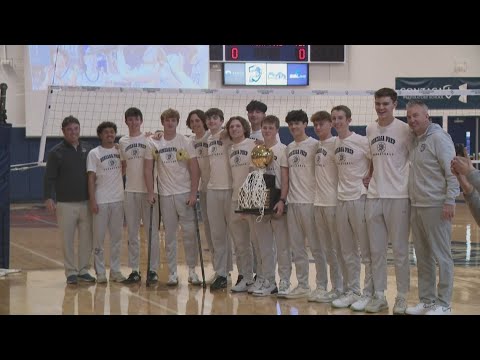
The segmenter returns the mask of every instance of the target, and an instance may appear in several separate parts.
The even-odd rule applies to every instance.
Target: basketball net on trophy
[[[251,151],[251,157],[252,163],[258,168],[247,175],[246,179],[240,188],[238,204],[239,208],[236,212],[259,215],[256,219],[257,222],[261,222],[267,208],[269,213],[273,212],[273,203],[272,190],[275,190],[275,176],[271,175],[265,174],[266,168],[271,162],[273,159],[273,151],[262,145],[258,145]]]

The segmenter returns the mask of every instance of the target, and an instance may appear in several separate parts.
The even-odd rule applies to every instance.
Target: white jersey
[[[207,189],[222,190],[232,189],[232,180],[231,169],[229,164],[228,151],[232,143],[233,142],[229,139],[220,140],[220,132],[214,135],[210,135],[207,140],[208,142],[208,149],[210,169],[210,176]]]
[[[232,176],[232,201],[237,201],[239,196],[239,189],[243,184],[249,173],[251,168],[253,165],[251,161],[251,154],[252,150],[255,146],[255,140],[247,138],[238,144],[232,144],[229,151],[229,163],[231,168]]]
[[[287,147],[286,153],[289,170],[289,191],[287,199],[288,203],[313,204],[315,197],[315,154],[319,142],[311,137],[307,137],[304,141],[298,142],[292,141]]]
[[[167,140],[163,137],[157,142],[152,142],[153,149],[158,151],[158,156],[157,163],[159,183],[159,194],[163,196],[167,196],[188,193],[191,191],[191,179],[187,160],[177,160],[177,156],[179,156],[179,152],[186,152],[191,159],[196,158],[196,154],[192,144],[184,135],[176,134],[175,138],[171,140]],[[145,153],[145,159],[153,159],[152,150]]]
[[[93,172],[96,174],[95,191],[95,196],[97,204],[104,204],[122,201],[124,200],[124,191],[122,175],[122,169],[119,150],[114,147],[108,149],[101,146],[98,146],[89,152],[87,159],[87,172]]]
[[[127,166],[126,169],[126,180],[125,191],[130,192],[146,193],[147,191],[144,176],[144,163],[145,153],[152,147],[148,145],[153,141],[148,137],[142,134],[141,135],[133,137],[126,135],[119,139],[120,155],[121,161],[126,161]],[[158,191],[156,181],[154,181],[155,194]]]
[[[338,172],[335,160],[335,141],[336,137],[330,137],[329,139],[318,142],[318,148],[315,157],[315,170],[316,184],[315,199],[314,206],[336,206],[337,202]]]
[[[280,142],[278,142],[269,149],[273,151],[274,156],[272,162],[267,166],[265,174],[275,175],[275,185],[277,189],[281,189],[281,167],[288,168],[288,164],[286,154],[286,150],[284,150],[288,147]]]
[[[368,175],[370,163],[370,150],[367,137],[359,135],[353,132],[351,135],[344,139],[336,138],[335,143],[335,159],[338,170],[338,200],[347,201],[359,199],[363,195],[367,193],[367,190],[363,183],[363,179]]]
[[[192,144],[194,148],[197,155],[197,160],[199,165],[200,171],[200,177],[199,190],[203,192],[207,191],[207,186],[209,181],[210,173],[210,166],[208,152],[208,144],[207,140],[210,135],[210,131],[208,129],[203,137],[198,139],[195,135],[191,137]]]
[[[408,198],[408,181],[409,171],[407,146],[411,140],[411,133],[408,124],[405,123],[395,118],[393,122],[387,126],[383,127],[375,123],[367,126],[366,133],[369,143],[374,169],[372,178],[369,184],[367,198]]]
[[[251,131],[250,135],[250,139],[258,140],[262,140],[263,142],[264,138],[261,129],[255,131]],[[277,142],[281,143],[280,138],[278,132],[277,133],[276,138]]]

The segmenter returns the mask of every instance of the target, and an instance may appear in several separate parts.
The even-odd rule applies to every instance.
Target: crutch
[[[151,253],[152,237],[153,217],[153,212],[154,204],[151,204],[150,207],[149,231],[148,242],[147,258],[146,285],[148,287],[150,286],[149,277],[150,266],[151,260]]]
[[[198,200],[195,204],[194,209],[196,232],[198,244],[200,258],[201,272],[202,272],[203,288],[206,288],[206,285],[204,267],[203,256],[201,242],[199,227],[197,210],[198,204]]]
[[[151,260],[151,252],[153,224],[153,210],[155,201],[155,197],[154,199],[154,203],[150,205],[150,210],[149,227],[148,244],[147,257],[147,261],[146,282],[146,286],[148,287],[150,286],[149,275]],[[152,181],[155,181],[155,165],[156,153],[154,153],[154,162],[152,166]]]

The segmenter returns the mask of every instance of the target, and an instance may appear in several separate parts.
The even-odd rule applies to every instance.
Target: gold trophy
[[[275,184],[275,175],[265,174],[266,168],[273,160],[273,151],[262,145],[258,145],[251,151],[251,159],[257,170],[252,171],[247,177],[239,191],[239,208],[234,212],[260,215],[260,219],[265,214],[272,214],[274,206],[278,201],[280,197],[280,189],[276,189]]]

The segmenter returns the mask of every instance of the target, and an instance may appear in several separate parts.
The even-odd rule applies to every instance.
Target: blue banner
[[[480,89],[480,78],[468,77],[435,77],[431,78],[419,77],[400,77],[395,79],[395,90],[459,90]],[[443,96],[435,95],[420,95],[418,96],[398,96],[398,102],[397,109],[405,109],[406,103],[410,100],[423,100],[430,109],[473,109],[480,108],[480,96],[469,96],[447,95]]]

